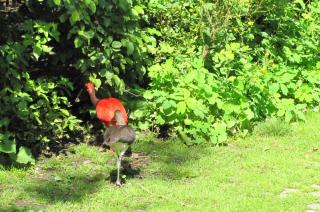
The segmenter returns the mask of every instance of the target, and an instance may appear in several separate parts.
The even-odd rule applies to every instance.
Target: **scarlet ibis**
[[[96,96],[95,88],[93,84],[89,82],[85,84],[86,89],[90,97],[90,99],[92,103],[96,108],[96,112],[98,119],[104,123],[106,127],[110,127],[110,124],[115,126],[120,124],[114,119],[114,117],[115,111],[119,110],[121,112],[123,123],[124,121],[123,125],[127,125],[128,121],[128,116],[124,107],[120,101],[120,100],[111,97],[109,98],[98,99]]]

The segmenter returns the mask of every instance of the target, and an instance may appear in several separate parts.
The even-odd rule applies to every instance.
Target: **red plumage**
[[[120,101],[121,100],[119,100],[115,98],[110,98],[98,99],[95,94],[95,89],[93,84],[91,83],[86,83],[85,86],[90,96],[90,97],[92,104],[96,106],[96,113],[99,120],[102,121],[109,128],[110,124],[115,126],[119,125],[115,119],[114,120],[115,111],[119,110],[122,114],[122,117],[125,123],[126,126],[128,122],[128,116],[124,107]]]
[[[113,119],[115,114],[115,111],[120,110],[121,112],[126,125],[127,125],[128,119],[127,114],[124,107],[118,99],[114,98],[105,98],[100,100],[99,100],[96,105],[96,112],[98,119],[102,121],[106,126],[110,126],[110,123],[115,126],[118,125],[116,121],[116,120]]]

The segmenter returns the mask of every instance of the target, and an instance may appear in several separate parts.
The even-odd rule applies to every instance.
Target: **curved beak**
[[[75,100],[73,101],[77,102],[80,102],[80,98],[79,98],[83,90],[83,87],[78,93]]]

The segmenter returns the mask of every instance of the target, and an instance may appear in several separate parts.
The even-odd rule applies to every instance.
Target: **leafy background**
[[[279,117],[288,122],[304,119],[304,112],[309,109],[318,110],[319,100],[320,68],[319,49],[320,19],[320,0],[277,1],[273,0],[226,0],[202,1],[144,0],[30,0],[16,5],[0,5],[0,14],[0,72],[1,76],[0,85],[0,150],[2,157],[20,163],[34,163],[34,157],[55,145],[64,141],[70,142],[74,140],[83,141],[86,135],[97,136],[96,130],[103,126],[94,120],[95,114],[89,111],[92,107],[85,94],[79,95],[85,81],[91,80],[97,88],[99,97],[115,96],[121,98],[130,113],[131,122],[139,130],[151,130],[160,134],[180,137],[186,144],[191,145],[207,142],[214,144],[224,143],[229,135],[246,135],[256,123],[270,117]],[[80,103],[74,100],[80,95]]]

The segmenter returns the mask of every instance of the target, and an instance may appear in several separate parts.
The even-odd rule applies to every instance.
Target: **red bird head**
[[[90,82],[86,83],[85,82],[86,91],[87,89],[88,93],[92,93],[96,90],[95,89],[94,85]]]

